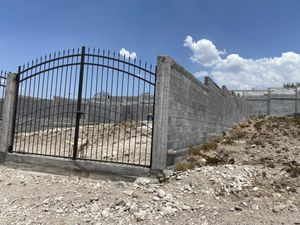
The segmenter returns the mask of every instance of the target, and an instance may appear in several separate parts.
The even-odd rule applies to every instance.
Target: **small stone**
[[[58,197],[54,199],[59,202],[60,201],[62,201],[63,197],[61,196]]]
[[[183,205],[182,208],[182,210],[185,210],[183,211],[187,210],[191,210],[191,207],[187,205]]]
[[[132,193],[132,197],[135,198],[141,198],[142,197],[140,193],[137,191],[135,191]]]
[[[158,196],[161,198],[165,197],[166,196],[166,192],[164,190],[160,189],[157,191]]]
[[[121,193],[128,195],[128,196],[132,196],[133,192],[134,191],[129,190],[125,190]]]
[[[51,198],[46,198],[43,202],[43,204],[47,205],[49,203],[50,199]]]
[[[91,197],[90,200],[90,202],[99,201],[99,197],[97,196],[93,197]]]
[[[102,216],[104,217],[108,217],[109,215],[108,209],[104,209],[101,213]]]
[[[170,178],[173,174],[174,172],[171,170],[164,169],[163,172],[166,178]]]
[[[174,208],[173,208],[170,206],[165,206],[167,207],[163,208],[163,214],[166,215],[172,214],[176,212],[178,210]]]
[[[126,202],[122,199],[116,199],[115,205],[116,204],[118,206],[122,207],[126,205]]]
[[[288,206],[281,204],[276,206],[275,205],[272,209],[272,212],[277,213],[278,213],[282,210]]]
[[[86,211],[87,210],[83,207],[79,208],[77,211],[80,213],[85,213]]]
[[[277,213],[279,213],[280,210],[277,208],[272,208],[272,212]]]
[[[63,209],[60,208],[56,210],[56,213],[63,213],[64,212]]]
[[[146,218],[145,217],[146,212],[141,210],[141,211],[134,213],[134,215],[137,221],[140,222],[138,221],[142,221]]]
[[[255,204],[253,204],[252,207],[253,210],[258,210],[259,208],[259,206]]]
[[[176,176],[176,180],[181,180],[182,178],[182,176],[178,175],[180,176]]]
[[[242,211],[242,208],[237,206],[233,209],[236,211]]]
[[[253,190],[254,191],[256,191],[260,189],[258,187],[254,187]]]
[[[151,199],[154,201],[159,201],[161,199],[157,196],[155,196]]]
[[[91,207],[91,211],[94,212],[98,212],[99,210],[99,208],[97,204],[95,204]]]
[[[130,207],[129,211],[132,215],[133,214],[139,211],[138,207],[134,204]]]
[[[140,185],[144,186],[150,184],[150,180],[151,182],[150,178],[142,177],[140,177],[136,179],[134,183],[138,185]]]
[[[247,207],[249,205],[245,202],[240,203],[245,207]]]

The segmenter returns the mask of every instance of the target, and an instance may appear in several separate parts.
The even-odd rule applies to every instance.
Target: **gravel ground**
[[[134,182],[102,180],[95,180],[72,176],[65,176],[33,172],[10,168],[5,165],[0,165],[0,224],[68,224],[72,225],[87,224],[185,224],[189,225],[230,224],[300,224],[300,180],[299,160],[300,144],[299,125],[290,118],[279,119],[273,118],[252,119],[236,128],[223,137],[216,141],[217,147],[199,154],[187,156],[187,163],[191,162],[192,156],[195,168],[184,171],[167,170],[160,176],[165,182],[160,182],[155,178],[139,178]],[[211,163],[209,159],[216,155],[221,160]]]

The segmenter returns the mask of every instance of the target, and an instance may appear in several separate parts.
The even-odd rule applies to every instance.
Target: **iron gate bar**
[[[122,61],[119,57],[118,55],[118,57],[118,58],[107,56],[104,55],[105,54],[105,50],[103,54],[103,55],[90,54],[88,53],[87,52],[86,56],[90,56],[93,57],[106,59],[108,60],[120,62],[126,65],[131,66],[132,66],[145,72],[148,73],[152,74],[154,77],[156,74],[157,73],[153,73],[151,70],[147,70],[145,66],[144,69],[141,65],[137,66],[135,63],[131,63],[130,60],[131,60],[129,56],[129,62],[125,61],[125,56],[124,56]],[[111,52],[107,53],[110,54],[110,53]],[[121,54],[117,54],[119,55],[120,55]]]
[[[80,73],[79,82],[79,86],[77,102],[77,110],[76,115],[75,132],[74,138],[73,155],[73,159],[74,161],[77,157],[78,146],[79,128],[80,118],[82,113],[81,110],[82,92],[83,81],[84,71],[84,65],[85,51],[85,47],[82,47],[81,54]]]
[[[95,66],[99,66],[105,68],[111,69],[112,70],[116,70],[120,72],[124,72],[123,71],[117,68],[112,67],[114,66],[109,66],[100,64],[86,63],[84,64],[86,65]],[[125,70],[126,74],[131,75],[131,76],[144,81],[144,82],[154,85],[154,83],[145,79],[142,78],[138,76],[133,73],[128,72],[130,71],[126,71]],[[153,76],[155,75],[153,74],[152,74]]]

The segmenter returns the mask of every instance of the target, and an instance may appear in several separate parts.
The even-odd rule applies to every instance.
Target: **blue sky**
[[[157,55],[162,54],[169,55],[191,72],[201,79],[203,75],[211,75],[220,85],[225,84],[232,88],[250,88],[254,86],[258,88],[263,88],[267,86],[280,86],[282,81],[295,82],[300,79],[298,73],[300,64],[300,28],[299,24],[300,18],[300,0],[294,0],[150,0],[88,0],[84,1],[74,0],[53,0],[49,1],[33,0],[0,0],[0,69],[13,71],[21,64],[51,52],[74,47],[86,46],[97,47],[118,51],[123,48],[131,52],[136,52],[138,58],[146,61],[155,64]],[[211,52],[205,53],[207,49],[212,49],[213,45],[217,50],[216,57],[220,58],[219,62],[211,64],[199,59],[206,59]],[[188,45],[185,41],[187,35],[192,37]],[[272,61],[261,61],[264,57],[268,58]],[[285,52],[295,53],[282,56]],[[264,70],[257,70],[263,66]],[[239,57],[227,57],[231,55]],[[272,73],[268,74],[269,68]],[[277,68],[279,63],[281,67]]]

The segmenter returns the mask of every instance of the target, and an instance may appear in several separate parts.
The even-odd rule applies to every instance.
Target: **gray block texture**
[[[211,137],[219,134],[225,131],[234,124],[248,117],[249,114],[246,99],[231,92],[225,86],[221,88],[217,85],[207,76],[204,84],[187,71],[168,56],[160,56],[158,59],[156,95],[155,100],[154,144],[153,155],[167,155],[167,151],[172,152],[172,157],[183,149],[187,149],[194,145],[201,144]],[[163,169],[166,165],[166,161],[161,160],[159,168]],[[159,144],[156,136],[160,137]],[[160,118],[166,118],[162,121]]]

